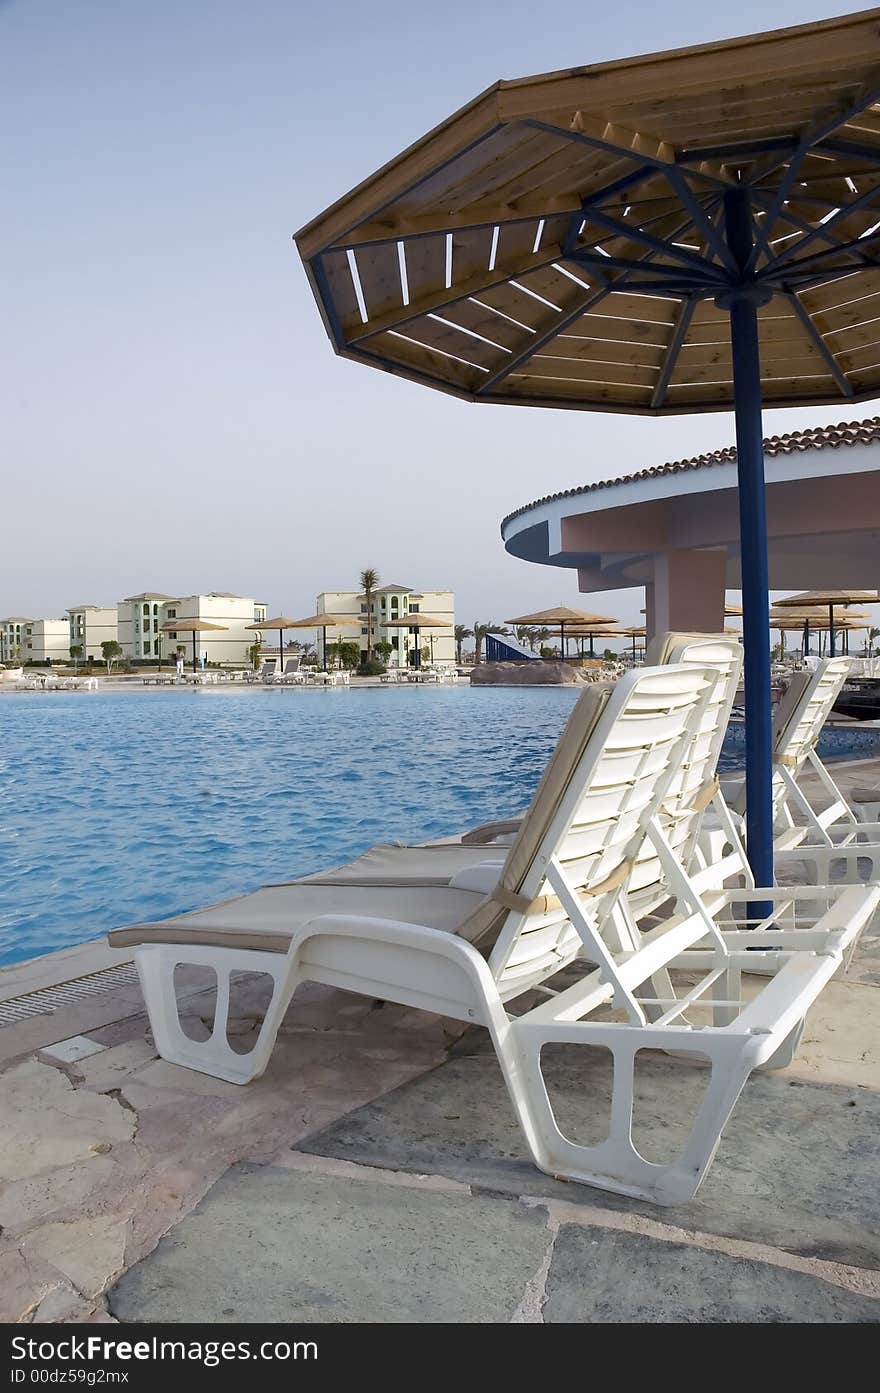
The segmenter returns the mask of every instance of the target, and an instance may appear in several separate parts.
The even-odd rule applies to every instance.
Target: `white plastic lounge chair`
[[[647,668],[622,678],[612,693],[591,688],[579,699],[499,876],[487,895],[471,870],[442,887],[349,887],[312,883],[273,888],[173,920],[112,932],[112,945],[137,949],[136,957],[157,1046],[164,1058],[242,1084],[265,1069],[281,1021],[298,983],[313,980],[488,1027],[516,1111],[535,1164],[549,1173],[669,1204],[692,1197],[711,1162],[721,1131],[752,1069],[786,1060],[807,1011],[880,901],[880,887],[754,893],[795,923],[795,901],[829,905],[815,928],[723,935],[670,849],[658,815],[683,760],[703,728],[715,675],[704,667]],[[710,1062],[707,1090],[683,1152],[668,1164],[648,1163],[633,1145],[631,1130],[636,1054],[646,1048]],[[574,1144],[558,1129],[541,1072],[541,1049],[554,1042],[605,1047],[614,1058],[609,1135],[598,1147]],[[275,984],[273,996],[252,1054],[243,1057],[230,1048],[226,1036],[232,973],[265,972]],[[676,915],[641,935],[628,908],[625,887],[648,838],[677,898]],[[194,1042],[181,1029],[173,989],[177,963],[206,964],[217,974],[218,994],[213,1032],[206,1042]],[[514,1018],[504,1008],[572,963],[583,948],[597,965],[583,979]],[[750,1003],[741,1001],[738,977],[757,958],[768,958],[775,975]],[[683,1015],[708,991],[713,1024],[694,1030]],[[689,973],[684,996],[665,998],[669,973],[683,962]],[[611,1005],[624,1020],[583,1019]],[[729,892],[721,892],[717,906],[735,923]],[[745,946],[777,950],[746,954]]]
[[[833,658],[818,661],[813,671],[796,672],[777,706],[774,718],[773,751],[774,768],[773,781],[774,846],[777,857],[786,853],[806,863],[817,882],[829,883],[834,869],[844,867],[846,881],[859,881],[859,859],[870,862],[869,879],[880,880],[880,818],[868,818],[864,798],[854,812],[818,754],[817,742],[849,671],[849,659]],[[808,770],[814,774],[831,802],[821,811],[814,810],[799,781]],[[745,811],[745,788],[741,784],[735,792],[725,789],[734,815],[741,819]]]
[[[272,680],[274,676],[277,664],[277,659],[265,659],[258,673],[253,671],[244,673],[244,680],[249,683],[260,682],[268,682]]]
[[[287,659],[282,673],[275,674],[273,679],[276,684],[285,685],[303,685],[306,680],[305,674],[300,671],[301,659],[299,655]]]

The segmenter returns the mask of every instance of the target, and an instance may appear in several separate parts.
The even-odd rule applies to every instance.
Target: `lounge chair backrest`
[[[720,634],[669,632],[657,637],[651,644],[652,661],[664,664],[692,664],[712,670],[716,675],[712,690],[708,698],[701,727],[663,799],[663,824],[670,844],[683,866],[690,863],[701,826],[703,814],[717,792],[716,771],[743,668],[743,649],[738,639]],[[629,884],[628,893],[633,909],[640,917],[659,904],[658,895],[665,887],[656,864],[651,865],[651,845],[646,842],[641,863]]]
[[[560,887],[600,921],[631,874],[645,838],[647,825],[658,809],[699,726],[713,684],[709,672],[696,666],[678,665],[643,669],[622,677],[614,688],[589,686],[576,705],[507,856],[496,888],[459,931],[485,953],[491,948],[490,964],[502,996],[514,995],[566,965],[577,955],[584,944],[559,893]]]
[[[773,759],[775,768],[772,789],[774,820],[783,814],[789,794],[789,785],[780,772],[784,767],[795,781],[804,763],[813,755],[820,735],[850,669],[850,660],[845,658],[819,660],[814,671],[801,671],[794,673],[774,712],[773,725]],[[744,787],[734,806],[738,813],[744,813],[746,796]]]
[[[264,661],[260,674],[261,679],[265,680],[274,674],[277,664],[277,660],[273,658]]]
[[[300,656],[296,656],[287,659],[284,668],[284,675],[295,673],[299,670],[300,662],[301,661]]]
[[[814,673],[796,673],[777,706],[774,719],[773,740],[774,762],[795,771],[813,750],[850,670],[850,660],[841,656],[820,661]]]

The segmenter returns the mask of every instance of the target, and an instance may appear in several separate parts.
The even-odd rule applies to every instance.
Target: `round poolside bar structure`
[[[578,571],[578,589],[584,593],[645,587],[647,638],[666,630],[721,632],[724,626],[725,589],[742,589],[735,446],[693,458],[664,464],[543,497],[511,512],[500,525],[506,551],[524,560]],[[880,575],[880,416],[861,421],[821,427],[765,439],[769,586],[779,590],[853,586],[876,589]]]

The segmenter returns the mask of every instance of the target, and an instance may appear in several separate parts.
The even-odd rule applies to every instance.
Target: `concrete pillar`
[[[649,634],[671,631],[723,633],[726,571],[726,550],[687,550],[668,551],[657,555],[654,560],[654,579],[651,598],[647,601]]]
[[[655,619],[655,604],[654,583],[646,583],[645,588],[645,609],[646,647],[653,641],[657,631]]]

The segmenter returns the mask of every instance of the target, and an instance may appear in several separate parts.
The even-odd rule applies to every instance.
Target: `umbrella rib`
[[[661,239],[638,228],[630,227],[598,209],[591,209],[587,214],[587,219],[605,227],[616,235],[632,241],[641,243],[658,254],[662,253],[683,264],[690,269],[696,269],[705,275],[707,263],[695,254],[674,246],[667,240]],[[690,218],[689,223],[694,220]]]
[[[723,236],[711,217],[695,195],[683,173],[679,169],[665,172],[665,177],[677,195],[684,208],[690,213],[694,227],[701,231],[706,243],[715,253],[721,263],[731,272],[736,272],[736,264]]]
[[[620,281],[609,285],[605,285],[584,300],[575,308],[563,314],[562,318],[555,320],[552,326],[503,364],[501,368],[490,374],[476,390],[475,396],[480,397],[507,377],[547,344],[555,338],[568,326],[607,296],[614,289],[618,288]]]
[[[870,247],[880,240],[880,230],[868,235],[841,243],[837,247],[818,252],[806,257],[796,259],[782,267],[783,271],[821,271],[828,260],[852,249]],[[865,262],[869,268],[876,266],[876,261],[868,257]],[[851,274],[853,269],[849,268],[843,268],[846,274]],[[776,266],[765,269],[773,271]]]
[[[846,249],[847,245],[835,239],[833,230],[836,225],[861,208],[866,207],[880,197],[880,186],[876,186],[846,206],[840,206],[838,212],[824,222],[821,229],[813,228],[784,252],[775,256],[768,269],[774,269],[779,265],[796,263],[798,254],[808,244],[816,239],[831,240],[834,244],[832,250],[841,251]],[[857,244],[862,239],[854,239]]]
[[[864,87],[858,98],[847,108],[822,122],[815,122],[800,139],[789,161],[788,168],[780,181],[768,218],[766,229],[768,238],[796,179],[804,159],[816,145],[827,140],[838,129],[880,99],[880,88]],[[765,168],[756,177],[765,177],[769,171]],[[873,156],[876,161],[876,151]]]
[[[842,393],[851,399],[854,395],[854,389],[826,344],[823,337],[813,322],[808,312],[799,299],[797,293],[793,291],[787,291],[786,297],[793,307],[800,321],[826,363]]]
[[[665,399],[670,380],[675,367],[696,306],[697,301],[695,297],[689,297],[682,305],[668,348],[661,375],[655,387],[651,401],[651,408],[658,409]]]
[[[789,209],[784,209],[779,215],[777,221],[786,223],[804,232],[814,232],[819,240],[828,242],[834,250],[841,250],[842,244],[834,236],[826,231],[824,226],[815,228]],[[857,262],[855,269],[860,265],[871,265],[869,259],[859,254],[854,250],[845,253]],[[763,191],[755,190],[754,195],[756,199],[767,201],[772,196]],[[773,260],[780,254],[773,252],[768,241],[767,246],[768,262]],[[828,200],[822,200],[821,205],[826,207],[840,206],[832,203]],[[803,201],[798,197],[798,202]]]

